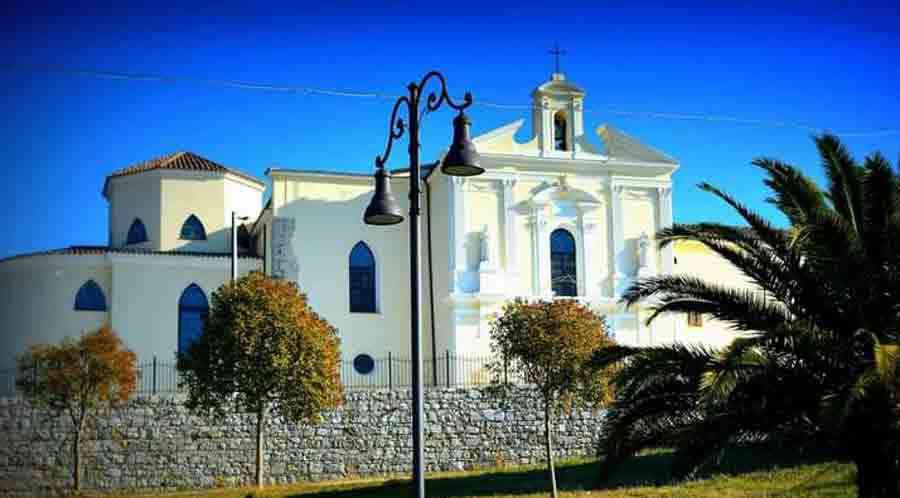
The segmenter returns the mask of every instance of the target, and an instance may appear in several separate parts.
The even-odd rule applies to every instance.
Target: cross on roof
[[[566,51],[561,49],[558,44],[559,43],[554,43],[554,48],[547,53],[555,56],[555,73],[560,73],[560,55],[566,55]]]

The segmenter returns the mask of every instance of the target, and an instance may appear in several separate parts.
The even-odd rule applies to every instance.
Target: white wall
[[[225,175],[223,182],[224,194],[224,213],[226,232],[230,227],[232,210],[240,217],[247,217],[247,221],[238,221],[239,224],[243,223],[249,225],[253,223],[260,215],[263,206],[262,201],[265,188],[234,175]]]
[[[701,244],[694,242],[680,242],[675,245],[674,252],[677,262],[674,266],[674,273],[694,276],[712,282],[736,289],[752,289],[756,288],[747,277],[731,264]],[[702,328],[689,326],[686,315],[680,315],[672,319],[678,322],[678,341],[688,343],[701,343],[719,347],[729,344],[737,334],[724,323],[707,316],[703,316]]]
[[[435,352],[439,354],[448,350],[454,351],[452,318],[453,314],[452,304],[449,295],[453,287],[451,257],[452,248],[448,242],[452,228],[450,221],[450,215],[452,211],[450,196],[452,179],[436,170],[429,179],[431,194],[432,240],[432,266],[434,301],[435,329]],[[425,251],[423,255],[427,260],[427,251],[428,247],[426,242],[423,246]],[[429,356],[431,339],[429,327],[428,332]],[[425,287],[426,295],[430,288]]]
[[[158,250],[164,246],[161,237],[160,202],[161,198],[160,187],[161,176],[159,172],[151,171],[135,175],[124,176],[110,179],[108,194],[110,233],[109,245],[113,247],[124,247],[127,240],[127,234],[134,220],[138,217],[145,226],[148,242],[133,245],[128,247],[142,248]]]
[[[0,262],[0,369],[15,366],[15,356],[22,353],[29,345],[56,343],[67,337],[77,337],[83,332],[92,332],[107,322],[118,332],[125,344],[137,354],[140,361],[149,361],[154,354],[162,361],[173,361],[177,345],[178,301],[184,289],[194,282],[202,288],[211,304],[212,293],[230,277],[230,259],[221,257],[160,256],[123,254],[103,255],[55,255],[29,256]],[[75,296],[78,290],[89,279],[94,279],[104,292],[108,312],[74,311]],[[259,259],[240,259],[240,274],[262,267]]]
[[[452,343],[455,351],[476,355],[487,355],[490,351],[489,321],[493,314],[500,312],[503,302],[514,297],[549,298],[552,291],[549,237],[555,229],[564,228],[575,238],[578,287],[578,298],[608,316],[618,338],[628,344],[648,344],[656,341],[672,328],[661,322],[648,329],[638,318],[639,308],[625,309],[617,302],[627,283],[636,278],[638,267],[637,238],[644,232],[651,236],[661,228],[658,188],[667,188],[670,184],[668,178],[637,179],[603,174],[602,170],[588,174],[571,171],[578,163],[557,169],[538,170],[530,167],[525,173],[515,166],[516,159],[486,157],[490,167],[485,175],[466,179],[462,188],[452,189],[449,203],[452,207],[460,195],[464,209],[461,217],[455,211],[450,223],[461,225],[457,232],[450,230],[451,245],[462,244],[456,256],[464,262],[458,266],[454,314],[446,318],[454,327]],[[479,239],[485,225],[490,236],[493,271],[480,271],[478,264],[480,256]],[[621,184],[617,207],[611,193],[611,184]],[[650,261],[653,271],[663,271],[659,254]],[[618,271],[624,276],[614,295],[612,278]],[[504,182],[513,181],[512,187],[504,188]],[[513,228],[510,233],[505,228],[507,221]],[[613,209],[618,209],[620,216],[613,216]],[[451,240],[457,235],[461,242]]]
[[[363,214],[373,192],[372,176],[325,176],[272,171],[274,217],[289,217],[295,220],[296,228],[291,242],[299,263],[298,285],[308,296],[311,307],[338,329],[342,342],[341,349],[344,360],[351,361],[357,354],[365,353],[377,358],[386,357],[389,351],[395,356],[409,357],[409,284],[408,223],[389,226],[366,226],[363,221]],[[349,254],[354,245],[363,240],[376,255],[377,313],[349,313]],[[393,178],[392,183],[395,195],[404,215],[408,212],[406,178]],[[423,302],[427,305],[427,292],[423,290]],[[429,329],[423,326],[423,335],[427,336]],[[423,249],[423,270],[425,262]]]
[[[223,257],[210,258],[190,256],[154,256],[118,254],[111,256],[113,297],[111,311],[111,325],[137,354],[141,360],[150,359],[154,355],[165,361],[174,361],[177,350],[178,324],[178,302],[184,290],[194,282],[202,289],[211,305],[213,292],[230,279],[230,259]],[[243,258],[239,262],[239,276],[261,267],[261,261]]]
[[[95,330],[108,320],[108,312],[76,311],[74,307],[76,294],[82,285],[90,279],[94,280],[104,292],[108,310],[111,299],[111,274],[104,256],[74,256],[55,255],[26,257],[0,262],[0,368],[15,367],[15,357],[33,345],[57,342],[66,337],[77,338],[82,332]]]
[[[224,214],[225,198],[222,175],[212,175],[201,172],[167,172],[161,182],[161,246],[163,250],[180,250],[200,252],[227,252],[230,248],[230,214],[226,221]],[[180,234],[183,223],[193,214],[200,220],[206,230],[207,240],[203,241],[181,240]]]
[[[164,251],[179,250],[198,252],[230,252],[231,210],[254,221],[262,210],[262,197],[266,187],[234,175],[196,171],[154,170],[110,179],[109,192],[110,228],[111,246],[124,247],[130,225],[137,216],[142,220],[147,230],[148,242],[127,247],[145,248]],[[203,223],[208,239],[204,241],[180,240],[181,227],[192,213]]]

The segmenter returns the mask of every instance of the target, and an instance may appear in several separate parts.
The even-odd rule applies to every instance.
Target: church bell
[[[453,141],[447,153],[444,157],[441,166],[441,171],[446,175],[463,177],[479,175],[485,171],[480,165],[480,157],[470,137],[469,127],[470,121],[463,111],[461,111],[453,121],[454,129]]]
[[[390,182],[390,176],[383,167],[378,167],[375,173],[375,192],[364,214],[364,222],[369,225],[391,225],[401,223],[404,219],[393,195],[391,191]]]

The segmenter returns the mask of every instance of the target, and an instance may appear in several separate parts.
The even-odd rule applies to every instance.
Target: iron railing
[[[430,356],[422,363],[425,388],[462,387],[473,387],[499,383],[524,384],[523,380],[517,376],[512,368],[489,369],[488,365],[493,361],[493,357],[461,355],[447,351],[436,356]],[[387,389],[411,388],[412,362],[408,357],[389,353],[383,357],[374,359],[374,367],[371,372],[364,374],[358,372],[351,360],[342,360],[339,374],[346,390]],[[136,395],[175,394],[183,391],[178,384],[179,375],[175,361],[163,361],[154,356],[151,361],[139,362]],[[0,369],[0,396],[14,396],[19,394],[16,382],[19,372],[13,369]],[[37,375],[39,370],[37,366],[22,371],[22,375]]]

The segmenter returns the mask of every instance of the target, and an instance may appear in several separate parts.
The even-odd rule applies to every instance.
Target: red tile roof
[[[17,259],[29,257],[43,256],[64,255],[84,256],[114,254],[152,255],[171,256],[181,256],[205,258],[230,258],[231,254],[218,252],[212,253],[192,251],[181,251],[177,250],[169,251],[163,251],[150,249],[132,248],[116,248],[104,246],[71,246],[65,248],[22,254],[9,257],[4,259],[0,259],[0,263]],[[240,254],[239,259],[250,259],[261,260],[261,257]]]
[[[142,162],[117,170],[107,176],[102,195],[107,196],[109,181],[113,178],[140,173],[147,171],[163,169],[172,170],[199,171],[218,173],[230,173],[265,187],[263,182],[247,174],[220,164],[190,152],[181,151],[157,158]]]

